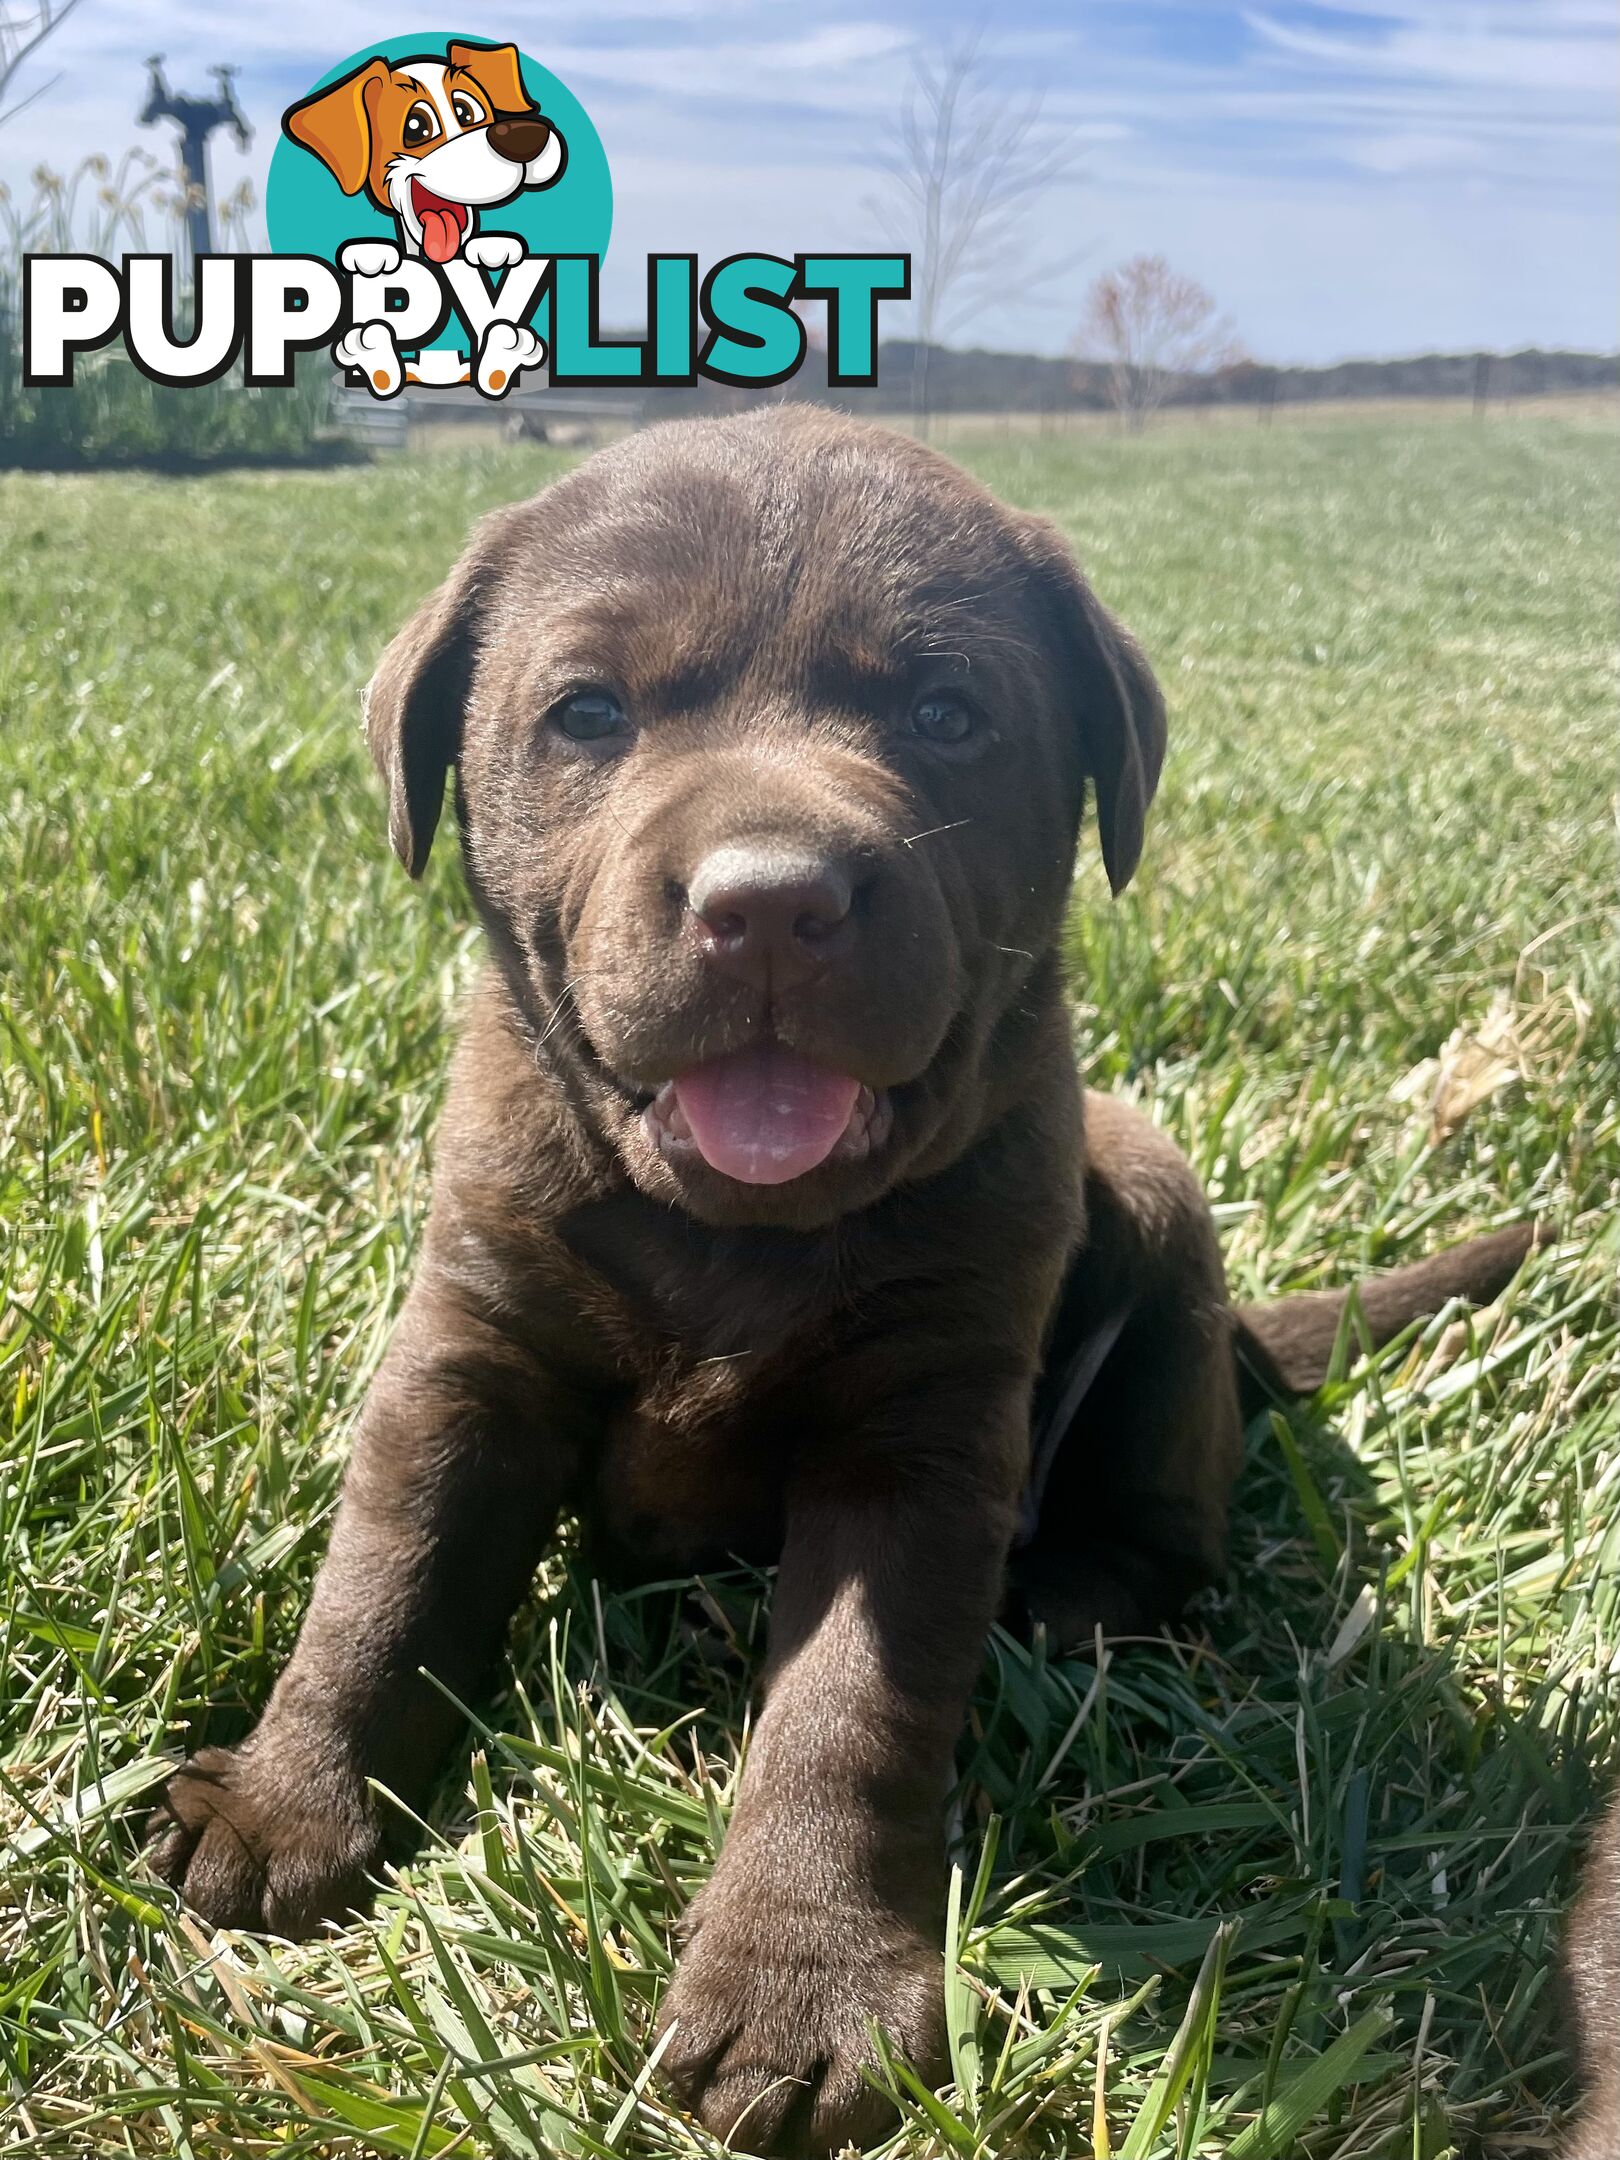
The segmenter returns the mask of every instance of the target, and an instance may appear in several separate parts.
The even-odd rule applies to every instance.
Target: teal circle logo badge
[[[385,39],[348,57],[286,110],[267,179],[266,214],[272,250],[329,262],[367,294],[333,354],[374,396],[393,396],[408,383],[435,386],[470,382],[486,396],[502,396],[545,357],[549,310],[545,276],[553,256],[604,256],[612,223],[612,186],[604,148],[584,108],[557,76],[517,48],[453,35]]]

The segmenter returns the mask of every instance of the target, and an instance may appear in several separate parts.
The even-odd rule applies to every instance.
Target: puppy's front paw
[[[522,259],[526,248],[518,236],[491,232],[474,235],[463,244],[462,253],[465,260],[483,270],[500,270],[512,266]]]
[[[476,375],[477,388],[488,396],[500,397],[510,388],[523,368],[536,366],[544,359],[545,345],[536,333],[526,326],[497,321],[489,325],[479,351]]]
[[[373,1807],[362,1779],[329,1760],[289,1757],[252,1740],[239,1750],[205,1748],[174,1773],[148,1825],[147,1860],[153,1871],[179,1891],[187,1905],[212,1924],[298,1937],[368,1901],[367,1874],[379,1862],[381,1843]]]
[[[390,276],[399,269],[403,258],[401,249],[391,241],[363,240],[345,243],[339,253],[339,266],[347,273],[364,276]]]
[[[811,1904],[772,1892],[767,1883],[731,1890],[719,1875],[693,1904],[686,1947],[660,2009],[659,2032],[675,2027],[661,2060],[662,2071],[681,2099],[713,2134],[752,2152],[825,2154],[874,2142],[892,2122],[892,2105],[861,2074],[874,2058],[869,2029],[875,2022],[926,2078],[938,2075],[944,2059],[942,1960],[938,1949],[904,1919],[883,1909]]]
[[[404,382],[404,372],[392,330],[386,322],[374,321],[352,326],[338,341],[333,350],[338,364],[365,373],[375,395],[386,398],[397,394]]]
[[[1179,1575],[1116,1541],[1110,1545],[1081,1545],[1071,1550],[1043,1548],[1039,1543],[1014,1557],[1009,1573],[1007,1619],[1044,1625],[1053,1651],[1085,1654],[1093,1652],[1098,1629],[1110,1640],[1151,1635],[1178,1611],[1198,1579],[1191,1568]]]

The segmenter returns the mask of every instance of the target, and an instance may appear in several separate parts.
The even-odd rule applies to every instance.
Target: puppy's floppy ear
[[[512,44],[490,47],[453,42],[448,45],[448,61],[451,68],[468,73],[488,94],[494,109],[490,117],[524,114],[535,108],[522,79],[520,56]]]
[[[1043,518],[1024,517],[1019,532],[1037,580],[1064,687],[1082,747],[1084,769],[1094,788],[1104,863],[1115,895],[1128,884],[1141,855],[1147,810],[1157,786],[1166,746],[1166,715],[1160,689],[1137,643],[1093,595],[1058,528]]]
[[[289,137],[325,162],[346,195],[357,194],[365,183],[370,168],[372,143],[371,102],[377,87],[389,79],[389,69],[383,60],[374,57],[366,65],[286,111],[282,126]]]
[[[387,647],[363,695],[363,718],[372,759],[388,787],[390,843],[413,879],[421,877],[440,816],[446,777],[460,751],[463,715],[471,683],[481,575],[487,567],[487,551],[475,544]]]

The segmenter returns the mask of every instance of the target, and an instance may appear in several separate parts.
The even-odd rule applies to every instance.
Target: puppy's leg
[[[346,272],[357,277],[388,277],[398,271],[404,258],[400,247],[394,240],[380,241],[345,242],[339,253],[339,265]]]
[[[1031,1539],[1013,1558],[1013,1601],[1046,1625],[1055,1645],[1083,1648],[1100,1626],[1107,1635],[1151,1632],[1224,1570],[1228,1495],[1240,1462],[1242,1431],[1221,1255],[1204,1193],[1179,1151],[1139,1113],[1114,1099],[1087,1094],[1087,1222],[1085,1245],[1070,1267],[1054,1326],[1051,1365],[1036,1407],[1052,1410],[1065,1368],[1080,1369],[1090,1343],[1106,1347],[1051,1466]]]
[[[384,399],[397,395],[405,382],[405,373],[392,328],[386,321],[374,320],[353,326],[339,339],[333,350],[338,365],[364,373],[373,394]]]
[[[494,399],[502,396],[515,385],[522,370],[539,365],[545,355],[545,344],[531,328],[496,320],[490,323],[481,342],[476,363],[475,382],[481,393]]]
[[[499,1336],[417,1286],[366,1406],[331,1542],[296,1649],[257,1728],[237,1749],[206,1748],[172,1776],[153,1824],[152,1865],[210,1922],[298,1935],[363,1901],[384,1843],[368,1776],[419,1805],[457,1725],[456,1714],[422,1668],[464,1699],[484,1674],[549,1535],[576,1459],[582,1408]]]
[[[462,258],[482,270],[503,270],[522,260],[526,250],[523,241],[516,235],[491,232],[474,234],[466,240],[462,249]]]
[[[690,1914],[688,1942],[662,2008],[666,2072],[711,2131],[759,2152],[864,2146],[880,2133],[891,2110],[860,2076],[873,2019],[928,2071],[942,2055],[942,1809],[957,1735],[998,1593],[1026,1442],[1028,1376],[996,1379],[994,1351],[977,1371],[912,1371],[910,1392],[843,1419],[845,1434],[817,1442],[793,1489],[773,1616],[765,1697],[724,1849]]]
[[[1596,1833],[1578,1897],[1569,1921],[1565,1949],[1566,1987],[1577,2038],[1579,2063],[1587,2096],[1563,2160],[1610,2160],[1620,2149],[1620,1802],[1617,1798]]]

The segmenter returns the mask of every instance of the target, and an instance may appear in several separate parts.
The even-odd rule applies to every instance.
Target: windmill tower
[[[180,173],[186,204],[184,223],[185,245],[179,267],[184,276],[197,256],[210,251],[215,241],[213,205],[207,162],[207,139],[222,127],[230,126],[239,148],[245,152],[252,140],[252,129],[237,103],[234,87],[235,68],[222,66],[211,70],[218,88],[213,99],[172,92],[166,81],[161,53],[148,59],[149,81],[147,100],[138,117],[139,125],[152,125],[167,118],[180,130]]]

